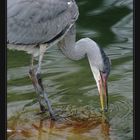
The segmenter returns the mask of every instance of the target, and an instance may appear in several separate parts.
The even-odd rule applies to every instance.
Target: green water
[[[97,87],[86,58],[79,61],[73,61],[66,58],[57,47],[50,48],[44,57],[42,67],[42,75],[44,86],[49,94],[49,98],[52,104],[54,109],[61,109],[62,107],[72,106],[79,111],[79,109],[88,106],[90,111],[94,110],[97,114],[93,118],[95,119],[84,121],[80,119],[80,122],[75,120],[68,126],[69,119],[67,122],[51,124],[51,122],[47,119],[42,122],[42,116],[36,116],[35,113],[39,111],[39,107],[38,102],[27,107],[23,113],[23,107],[36,99],[36,95],[34,89],[28,76],[28,72],[30,63],[30,56],[24,52],[12,51],[8,51],[8,73],[7,77],[8,81],[8,87],[7,89],[8,93],[7,97],[8,105],[8,128],[15,131],[8,134],[8,140],[82,140],[133,140],[133,60],[133,42],[132,38],[133,34],[133,9],[132,0],[76,0],[79,7],[80,15],[77,24],[77,40],[83,37],[89,37],[96,41],[105,51],[111,60],[112,64],[111,67],[111,71],[108,82],[109,102],[109,110],[105,117],[107,118],[107,122],[102,121],[100,114],[100,105]],[[17,131],[21,129],[21,133]],[[70,111],[69,107],[67,110]]]

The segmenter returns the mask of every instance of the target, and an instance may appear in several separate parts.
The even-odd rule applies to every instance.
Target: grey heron
[[[48,107],[49,112],[52,119],[56,118],[55,116],[48,98],[47,93],[44,88],[42,83],[41,76],[41,64],[43,57],[44,53],[46,52],[48,48],[56,44],[60,49],[64,55],[73,60],[79,60],[87,56],[91,70],[95,79],[99,93],[100,97],[101,109],[106,111],[108,107],[108,99],[107,82],[110,71],[110,63],[109,59],[103,50],[103,49],[98,46],[96,42],[89,38],[83,38],[76,42],[76,34],[75,23],[79,16],[79,12],[78,7],[75,0],[8,0],[7,5],[7,45],[9,49],[14,49],[27,51],[28,53],[32,54],[31,65],[29,72],[30,77],[36,92],[37,93],[41,111],[45,112],[46,108],[45,108],[43,100],[44,100]],[[33,62],[35,56],[38,56],[39,58],[37,67],[34,67]],[[40,97],[43,96],[43,99]]]

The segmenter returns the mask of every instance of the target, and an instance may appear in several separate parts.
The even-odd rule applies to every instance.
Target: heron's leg
[[[43,92],[43,94],[46,104],[47,104],[50,115],[52,118],[55,118],[54,113],[52,109],[50,101],[49,101],[47,92],[45,91],[42,83],[41,74],[40,75],[41,71],[41,66],[44,54],[46,50],[46,46],[40,46],[40,50],[39,61],[36,75],[38,80],[38,82]]]
[[[38,99],[37,97],[40,107],[41,111],[43,112],[47,111],[46,110],[43,104],[43,98],[41,96],[39,91],[41,90],[38,84],[38,82],[36,76],[36,71],[34,67],[34,63],[33,65],[34,61],[34,58],[32,54],[31,62],[31,66],[29,71],[29,75],[33,85],[37,94]]]
[[[42,82],[41,76],[40,72],[41,74],[41,65],[44,54],[46,50],[46,47],[44,46],[40,46],[40,50],[39,59],[38,66],[36,70],[34,68],[33,70],[31,76],[32,74],[32,78],[33,80],[32,81],[36,91],[38,93],[41,95],[43,95],[43,97],[48,107],[49,112],[52,119],[56,119],[55,118],[51,105],[47,95],[47,93],[44,89]]]

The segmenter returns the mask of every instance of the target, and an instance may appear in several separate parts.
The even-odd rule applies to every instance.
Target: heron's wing
[[[32,44],[45,43],[53,39],[54,38],[69,26],[74,23],[77,19],[79,14],[77,6],[74,1],[75,0],[8,0],[7,9],[7,40],[9,43],[18,44]]]

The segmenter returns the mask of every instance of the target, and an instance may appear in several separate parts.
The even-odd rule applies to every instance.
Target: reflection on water
[[[100,113],[100,109],[99,98],[97,88],[88,64],[87,59],[84,59],[76,62],[69,60],[60,52],[56,46],[49,49],[44,58],[42,66],[42,75],[45,88],[49,94],[49,97],[52,103],[54,110],[61,110],[59,114],[62,119],[56,122],[52,122],[48,117],[49,114],[35,115],[39,110],[39,106],[36,100],[36,96],[31,82],[28,76],[28,73],[30,61],[30,56],[23,52],[13,51],[8,51],[8,73],[7,77],[8,81],[8,93],[7,97],[8,105],[8,140],[76,140],[129,140],[133,139],[133,110],[132,77],[132,55],[133,48],[132,44],[133,42],[132,38],[133,26],[132,0],[88,0],[90,1],[82,0],[76,0],[79,6],[80,14],[77,24],[77,40],[83,37],[89,37],[93,39],[105,50],[112,62],[111,71],[108,83],[109,95],[109,111],[104,115]]]
[[[64,109],[63,107],[64,114],[68,117],[63,117],[62,114],[59,114],[59,118],[57,121],[53,121],[42,114],[41,116],[35,115],[33,117],[33,110],[28,111],[18,112],[12,117],[9,120],[8,134],[8,138],[12,140],[19,139],[27,139],[31,140],[35,139],[39,140],[43,140],[47,139],[52,140],[74,140],[72,139],[81,140],[88,140],[100,138],[101,139],[110,140],[109,135],[110,126],[108,121],[106,117],[102,114],[98,113],[99,114],[95,114],[95,112],[92,112],[86,108],[80,108],[77,110],[72,110],[75,108],[71,107],[66,108]],[[76,111],[77,113],[74,112]]]

